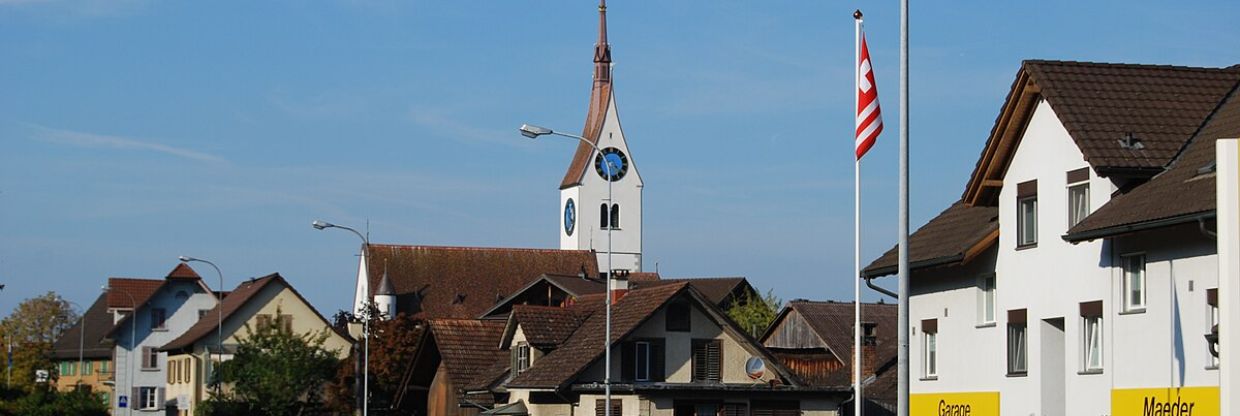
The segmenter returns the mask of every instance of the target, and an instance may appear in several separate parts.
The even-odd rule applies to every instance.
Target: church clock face
[[[567,235],[571,237],[575,228],[576,214],[575,204],[572,198],[569,198],[565,204],[564,215],[564,228]]]
[[[627,157],[621,150],[613,147],[609,147],[601,150],[601,156],[596,156],[595,161],[596,170],[600,177],[606,180],[617,181],[624,177],[629,167]],[[610,166],[610,175],[607,173]]]

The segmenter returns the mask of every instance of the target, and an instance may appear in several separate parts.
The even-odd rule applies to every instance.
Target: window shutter
[[[621,380],[627,381],[631,381],[635,380],[636,353],[636,346],[634,342],[631,341],[621,342],[621,355],[620,359],[621,371],[620,370]]]
[[[656,339],[651,341],[651,381],[666,381],[665,360],[665,339]]]
[[[933,334],[937,333],[937,319],[926,319],[921,321],[922,329],[922,333]]]
[[[140,402],[141,399],[140,394],[140,387],[131,387],[131,394],[129,397],[127,405],[131,409],[136,407],[140,409],[142,404]]]
[[[1089,167],[1085,167],[1074,170],[1066,172],[1066,183],[1071,184],[1082,182],[1089,180]]]
[[[156,389],[156,409],[164,409],[164,403],[165,389],[164,387],[160,387]]]
[[[746,405],[741,403],[726,403],[721,406],[721,416],[748,416],[746,410]]]
[[[1098,301],[1084,302],[1080,303],[1079,309],[1080,311],[1080,316],[1087,318],[1100,317],[1102,316],[1102,301]]]
[[[1017,198],[1022,199],[1028,197],[1032,197],[1037,195],[1037,180],[1032,180],[1017,184]]]
[[[1024,325],[1027,321],[1027,309],[1018,309],[1016,310],[1008,310],[1008,321],[1009,325]]]
[[[510,366],[509,375],[508,379],[511,380],[518,375],[518,362],[517,358],[518,354],[518,347],[513,345],[510,349]]]
[[[712,340],[707,343],[708,365],[708,380],[715,381],[722,381],[721,372],[722,354],[721,341],[716,339],[717,340]]]
[[[614,396],[611,402],[611,416],[622,416],[622,407],[620,398]],[[605,416],[606,401],[603,399],[596,399],[595,416]]]
[[[1212,288],[1206,290],[1207,298],[1207,304],[1213,307],[1218,307],[1218,292],[1217,288]]]
[[[705,345],[703,340],[692,340],[692,354],[691,365],[692,381],[702,381],[706,379],[707,373],[706,369],[707,357]]]

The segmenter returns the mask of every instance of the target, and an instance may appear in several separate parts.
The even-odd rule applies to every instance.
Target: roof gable
[[[994,204],[1006,170],[1038,100],[1045,98],[1090,165],[1101,175],[1120,172],[1151,176],[1161,170],[1180,150],[1222,98],[1240,78],[1240,68],[1197,68],[1169,66],[1030,60],[1023,63],[999,114],[962,198],[969,205]],[[1130,134],[1142,142],[1142,149],[1121,147],[1120,139]]]
[[[385,269],[396,294],[398,311],[413,315],[431,318],[473,318],[490,308],[500,299],[508,296],[545,274],[574,275],[585,272],[598,273],[597,257],[592,251],[580,250],[421,246],[372,244],[367,249],[369,287],[377,288]]]
[[[566,303],[576,298],[590,294],[605,293],[604,283],[600,280],[578,276],[568,276],[549,274],[544,274],[500,301],[479,315],[479,319],[492,318],[498,316],[507,316],[516,304],[521,302],[546,306],[564,306],[555,303],[561,299]]]
[[[735,296],[744,296],[744,294],[757,294],[756,290],[750,285],[745,277],[705,277],[701,278],[677,278],[657,280],[630,281],[634,288],[651,287],[670,284],[687,283],[717,306],[723,307],[735,300]]]

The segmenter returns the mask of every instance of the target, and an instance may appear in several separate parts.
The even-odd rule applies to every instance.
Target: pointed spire
[[[378,286],[375,292],[375,296],[390,295],[396,295],[395,289],[389,279],[386,264],[385,265],[384,273]]]
[[[599,11],[599,37],[595,46],[594,57],[595,68],[594,77],[595,82],[606,82],[610,80],[610,74],[611,56],[610,47],[607,41],[606,8],[605,0],[600,0]]]

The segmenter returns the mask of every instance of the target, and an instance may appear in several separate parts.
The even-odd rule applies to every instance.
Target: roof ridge
[[[1145,69],[1162,69],[1204,71],[1212,72],[1217,71],[1229,71],[1240,70],[1240,64],[1227,67],[1199,67],[1182,65],[1164,64],[1152,64],[1130,63],[1063,60],[1037,59],[1027,59],[1022,61],[1022,66],[1030,64],[1068,65],[1077,66],[1105,67],[1120,68]]]
[[[1182,145],[1177,151],[1174,157],[1164,166],[1164,170],[1153,176],[1155,177],[1159,176],[1170,170],[1170,167],[1174,166],[1181,158],[1191,144],[1197,141],[1205,128],[1215,117],[1225,104],[1232,99],[1236,98],[1235,95],[1240,89],[1240,79],[1237,80],[1230,89],[1203,120],[1196,129]],[[1229,68],[1240,69],[1240,64]]]
[[[576,250],[545,248],[498,247],[457,246],[435,245],[415,245],[393,244],[370,243],[370,247],[386,247],[408,249],[438,249],[468,251],[496,251],[500,250],[507,251],[548,252],[589,252],[593,250]]]

